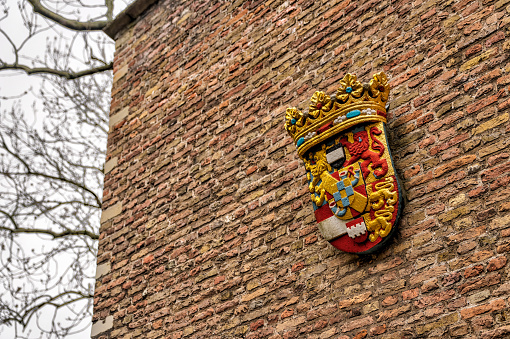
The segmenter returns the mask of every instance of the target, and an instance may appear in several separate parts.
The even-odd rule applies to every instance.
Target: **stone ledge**
[[[135,21],[144,11],[158,0],[136,0],[120,13],[116,16],[114,20],[107,25],[103,30],[108,36],[115,40],[116,40],[118,33],[120,32],[131,23]]]
[[[109,316],[104,319],[105,320],[100,320],[95,323],[92,325],[91,336],[92,337],[96,336],[101,333],[105,332],[109,330],[113,327],[113,316]]]
[[[102,212],[101,218],[100,222],[101,224],[108,220],[109,220],[120,214],[122,211],[122,204],[123,203],[119,202],[114,205],[108,208]]]
[[[96,280],[101,277],[105,275],[110,272],[111,268],[111,266],[110,262],[107,262],[96,266],[96,274],[95,276]]]
[[[126,107],[124,108],[118,112],[110,116],[109,123],[109,128],[111,132],[115,126],[116,125],[127,117],[128,117],[129,113],[129,107]]]
[[[116,165],[117,167],[118,161],[118,157],[114,157],[105,163],[104,168],[104,174],[106,174],[110,172]]]

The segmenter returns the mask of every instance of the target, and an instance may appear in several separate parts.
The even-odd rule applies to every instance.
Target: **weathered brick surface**
[[[110,324],[97,333],[97,338],[476,338],[506,338],[510,333],[509,287],[510,217],[509,96],[510,85],[510,2],[506,0],[446,1],[193,1],[161,0],[122,32],[117,39],[104,196],[105,215],[101,228],[98,264],[110,267],[98,277],[95,291],[94,322]],[[323,239],[315,225],[303,167],[282,125],[286,106],[306,107],[315,89],[333,93],[346,72],[356,73],[365,83],[371,74],[383,70],[388,74],[392,87],[389,116],[389,140],[396,166],[408,195],[397,237],[384,252],[365,258],[338,252]]]

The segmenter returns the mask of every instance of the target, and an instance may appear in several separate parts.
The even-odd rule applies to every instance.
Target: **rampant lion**
[[[360,165],[363,174],[365,178],[370,174],[370,170],[368,167],[371,163],[374,170],[374,175],[377,179],[382,177],[388,172],[388,165],[386,159],[382,159],[381,157],[384,152],[385,148],[383,144],[379,140],[375,138],[375,135],[379,135],[383,132],[376,127],[372,127],[370,130],[370,136],[372,140],[371,148],[379,152],[370,151],[369,146],[368,132],[364,130],[353,134],[353,141],[351,144],[346,137],[341,138],[340,141],[349,151],[351,158],[343,165],[346,167],[356,162],[360,159],[364,160]],[[380,167],[380,169],[376,170],[375,169]]]
[[[326,192],[322,185],[316,185],[321,180],[321,176],[324,172],[328,172],[332,170],[331,166],[328,164],[326,156],[326,147],[327,146],[323,145],[322,149],[318,151],[314,154],[310,153],[310,160],[304,158],[306,169],[311,171],[307,173],[307,177],[310,182],[309,186],[309,190],[311,194],[311,200],[319,206],[323,204],[326,194]],[[319,196],[318,197],[313,194],[318,192]]]

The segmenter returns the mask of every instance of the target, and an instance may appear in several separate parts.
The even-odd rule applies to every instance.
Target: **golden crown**
[[[315,92],[312,97],[308,112],[303,113],[295,108],[287,108],[285,118],[285,128],[294,140],[298,151],[298,155],[302,158],[307,151],[316,144],[320,143],[344,130],[360,123],[381,121],[386,123],[386,104],[388,100],[390,87],[385,74],[381,72],[374,75],[368,84],[361,84],[353,74],[346,74],[340,82],[340,86],[337,90],[336,95],[330,96],[321,91]]]

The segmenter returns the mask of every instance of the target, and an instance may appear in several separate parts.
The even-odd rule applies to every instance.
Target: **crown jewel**
[[[390,87],[385,74],[381,72],[374,75],[368,84],[361,84],[353,74],[346,74],[341,81],[335,95],[330,96],[321,91],[315,92],[312,97],[308,112],[303,113],[295,108],[287,108],[285,119],[285,128],[294,140],[298,150],[298,155],[303,158],[306,151],[315,145],[342,131],[362,122],[376,122],[380,121],[386,123],[386,110],[385,106],[388,100]]]

